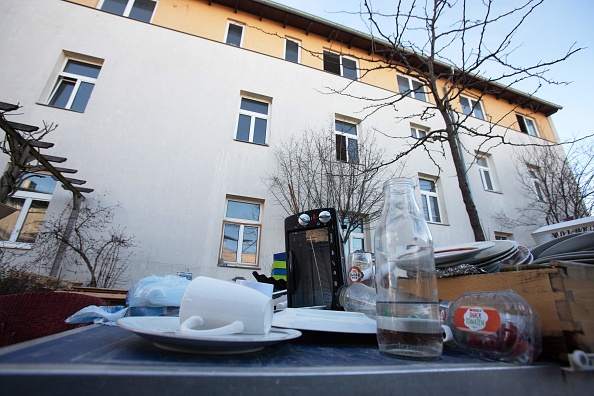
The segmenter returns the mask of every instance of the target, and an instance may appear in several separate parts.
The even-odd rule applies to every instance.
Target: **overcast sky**
[[[570,140],[574,135],[583,136],[594,133],[594,107],[592,95],[594,91],[594,79],[591,75],[594,67],[594,0],[547,0],[524,22],[522,30],[515,37],[515,43],[522,46],[515,52],[516,59],[524,65],[532,65],[541,60],[549,60],[563,56],[574,43],[579,47],[587,47],[562,63],[551,67],[548,76],[554,80],[572,82],[568,86],[556,85],[546,85],[539,89],[535,96],[564,107],[551,117],[562,140]],[[307,13],[368,33],[365,21],[358,15],[349,14],[360,10],[360,0],[272,0]],[[396,0],[371,0],[374,9],[392,13]],[[518,5],[518,0],[502,0],[494,2],[506,6]],[[526,86],[515,87],[525,91],[533,89]]]

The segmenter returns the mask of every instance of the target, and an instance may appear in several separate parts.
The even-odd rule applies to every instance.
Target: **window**
[[[480,119],[485,120],[484,112],[480,101],[472,99],[467,97],[461,96],[460,99],[461,104],[463,113],[467,115],[471,115],[475,117]]]
[[[517,114],[516,113],[517,120],[521,131],[532,136],[538,136],[538,132],[534,120],[525,116]]]
[[[301,48],[300,42],[297,41],[292,39],[286,38],[285,41],[285,60],[292,61],[290,62],[300,63],[300,46]]]
[[[495,240],[513,240],[513,234],[502,232],[498,232],[496,231],[494,232]]]
[[[17,192],[11,197],[7,199],[5,204],[17,210],[0,221],[0,246],[5,247],[20,248],[28,248],[35,240],[45,215],[56,184],[56,182],[51,176],[36,174],[26,174]]]
[[[261,225],[261,204],[237,199],[228,198],[226,201],[225,217],[223,223],[223,228],[219,261],[219,266],[247,266],[256,267],[258,262],[259,250],[259,244]]]
[[[405,77],[401,75],[397,75],[397,79],[399,90],[399,92],[403,95],[418,99],[418,100],[427,101],[427,98],[423,88],[423,84],[421,82]]]
[[[236,140],[265,145],[266,144],[268,125],[270,103],[246,97],[242,97],[240,107],[238,123],[236,134]]]
[[[484,156],[477,158],[477,163],[481,177],[484,189],[487,191],[495,191],[494,186],[491,170],[489,166],[489,160],[487,156]]]
[[[529,182],[535,194],[536,194],[537,200],[541,202],[545,202],[544,194],[540,180],[538,176],[538,172],[539,172],[537,168],[532,168],[532,167],[528,169],[529,177]]]
[[[356,81],[358,77],[357,72],[357,61],[351,58],[346,57],[329,51],[323,51],[323,56],[324,70]]]
[[[232,22],[228,22],[226,35],[225,42],[228,44],[236,46],[241,48],[243,41],[243,32],[244,26],[240,24]]]
[[[358,163],[358,140],[357,125],[353,123],[342,120],[336,119],[335,124],[336,150],[336,160],[352,163]]]
[[[421,194],[422,205],[425,218],[428,222],[441,223],[441,217],[439,205],[439,197],[437,192],[436,185],[435,181],[427,179],[420,178],[419,183]]]
[[[418,139],[422,139],[426,137],[427,135],[427,131],[418,127],[412,126],[411,127],[411,136],[414,138]]]
[[[362,224],[358,222],[349,235],[348,239],[344,241],[345,258],[350,253],[360,250],[361,251],[365,251],[365,236]],[[350,222],[348,217],[344,219],[345,225],[349,226]]]
[[[156,0],[103,0],[99,2],[99,8],[104,11],[118,15],[127,17],[144,22],[150,22],[152,18],[156,5]]]
[[[74,59],[67,58],[54,86],[50,94],[48,104],[55,107],[72,110],[79,112],[84,112],[94,87],[101,68],[100,64],[89,63]]]

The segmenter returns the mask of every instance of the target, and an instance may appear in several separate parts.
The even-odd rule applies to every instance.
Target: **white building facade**
[[[22,105],[18,115],[5,115],[12,121],[34,125],[53,122],[59,127],[46,138],[56,145],[46,153],[65,157],[96,192],[87,195],[89,200],[104,194],[103,204],[121,204],[115,220],[140,242],[130,264],[128,287],[143,276],[170,274],[187,269],[194,274],[226,279],[242,276],[251,280],[253,270],[269,274],[274,254],[284,251],[284,212],[262,181],[276,165],[274,149],[282,142],[307,130],[324,128],[333,119],[353,120],[359,134],[375,129],[410,136],[412,127],[419,133],[442,126],[439,117],[415,123],[395,121],[393,113],[386,108],[367,118],[360,112],[365,104],[348,96],[326,94],[327,88],[340,89],[350,82],[349,78],[271,55],[225,43],[233,28],[220,32],[220,41],[102,11],[102,1],[24,0],[3,0],[0,4],[0,55],[0,101]],[[468,179],[486,233],[490,239],[508,236],[527,246],[534,245],[528,228],[504,229],[491,216],[502,211],[512,216],[523,199],[510,146],[499,146],[488,150],[476,165],[468,157]],[[424,197],[440,206],[430,207],[430,227],[436,247],[474,240],[459,189],[454,168],[447,155],[443,160],[441,174],[421,150],[406,160],[406,175],[422,180],[417,188],[420,206]],[[73,196],[58,186],[51,196],[46,216],[61,212]],[[357,80],[349,88],[354,96],[377,97],[386,94],[385,89]],[[224,233],[257,242],[224,249]],[[414,97],[401,101],[401,112],[417,112],[424,103]],[[392,141],[380,135],[378,139],[390,154],[399,150]],[[373,227],[364,231],[366,248],[372,251]],[[155,13],[173,2],[163,0],[156,3]],[[240,20],[241,15],[228,8],[229,16]],[[533,138],[514,131],[520,140]],[[246,40],[251,28],[243,26]],[[209,8],[208,2],[199,2],[200,7]],[[473,141],[464,141],[466,147],[473,147]],[[468,122],[487,123],[477,118]],[[9,160],[3,155],[1,167]],[[348,57],[343,66],[349,71]],[[176,2],[190,6],[192,1]],[[4,249],[13,246],[4,241]]]

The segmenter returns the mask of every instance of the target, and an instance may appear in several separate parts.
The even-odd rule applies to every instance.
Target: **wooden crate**
[[[465,292],[472,292],[506,290],[514,290],[519,294],[540,314],[542,321],[543,349],[541,357],[547,359],[566,360],[569,352],[578,349],[588,352],[594,352],[594,265],[554,261],[550,263],[555,267],[549,269],[527,270],[438,279],[438,288],[439,298],[452,301]]]
[[[566,270],[562,277],[568,304],[574,325],[574,330],[571,336],[571,341],[570,346],[575,349],[579,349],[587,352],[594,353],[594,265],[562,262],[558,263]]]
[[[106,301],[107,305],[109,306],[126,305],[127,290],[114,289],[98,288],[75,286],[71,290],[67,290],[68,292],[82,294],[101,298]]]

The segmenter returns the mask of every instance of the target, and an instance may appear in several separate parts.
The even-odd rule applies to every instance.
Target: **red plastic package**
[[[444,342],[454,348],[469,354],[495,360],[525,365],[531,364],[540,354],[542,346],[541,337],[541,320],[539,314],[518,294],[511,290],[502,291],[465,293],[452,303],[442,301],[442,317],[445,333]]]

